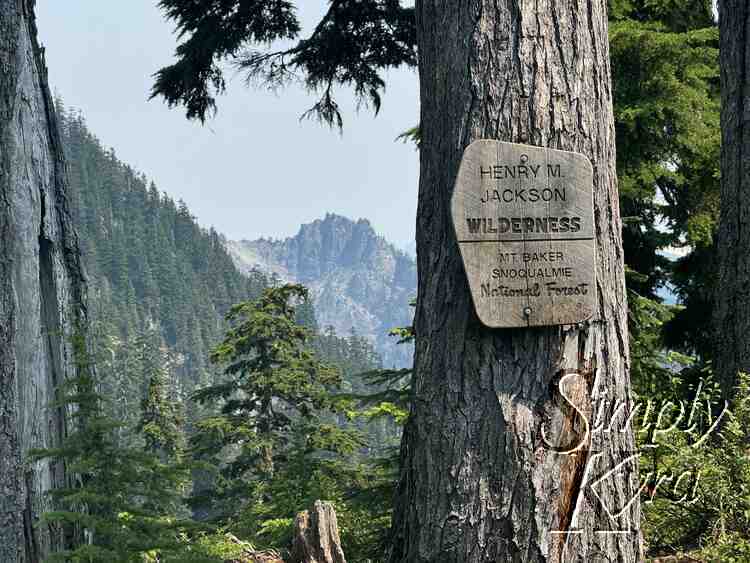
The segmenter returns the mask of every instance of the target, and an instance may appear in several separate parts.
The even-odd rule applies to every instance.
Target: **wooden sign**
[[[477,315],[483,324],[493,328],[572,324],[592,318],[596,310],[596,272],[593,203],[593,170],[590,161],[583,154],[490,140],[480,140],[471,144],[464,152],[452,198],[453,223]]]

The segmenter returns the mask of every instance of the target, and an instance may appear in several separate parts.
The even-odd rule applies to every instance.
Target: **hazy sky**
[[[351,95],[342,91],[338,98],[346,111],[343,135],[313,121],[299,121],[299,117],[314,101],[313,97],[297,86],[276,94],[245,88],[242,77],[234,74],[227,94],[219,99],[219,115],[205,126],[187,121],[181,109],[170,110],[159,100],[147,101],[154,71],[171,62],[175,44],[172,24],[165,22],[154,0],[105,1],[99,0],[38,0],[37,9],[41,42],[45,45],[51,85],[67,104],[83,110],[90,128],[106,146],[113,146],[119,158],[144,173],[175,199],[183,198],[203,226],[212,225],[231,238],[283,237],[295,234],[300,224],[322,216],[327,210],[355,218],[368,217],[379,232],[401,246],[413,241],[419,158],[413,146],[394,141],[398,134],[418,122],[418,89],[416,73],[406,70],[391,73],[381,113],[376,117],[365,108],[358,114]],[[309,30],[325,8],[325,0],[300,1],[301,16]]]

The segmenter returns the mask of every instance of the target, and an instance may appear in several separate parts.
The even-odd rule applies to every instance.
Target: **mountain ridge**
[[[412,349],[407,346],[397,346],[394,338],[388,335],[389,329],[412,324],[413,314],[409,304],[416,294],[416,265],[413,259],[375,231],[369,220],[362,218],[355,220],[333,213],[327,213],[325,217],[301,225],[296,235],[280,239],[262,237],[254,240],[228,241],[227,247],[238,268],[246,273],[256,269],[277,277],[280,281],[301,283],[309,287],[320,327],[332,326],[341,335],[354,331],[371,339],[387,367],[405,367],[411,364]]]

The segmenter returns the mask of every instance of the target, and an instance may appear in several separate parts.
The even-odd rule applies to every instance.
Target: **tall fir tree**
[[[301,435],[309,453],[347,449],[358,440],[351,432],[339,428],[332,422],[326,424],[321,415],[334,411],[338,403],[332,391],[342,382],[338,371],[320,361],[311,348],[311,332],[297,322],[296,307],[307,299],[307,290],[298,284],[267,288],[259,300],[238,304],[229,311],[228,318],[232,324],[223,341],[212,353],[212,361],[224,366],[224,380],[196,392],[193,397],[197,402],[218,404],[219,413],[201,420],[191,440],[193,454],[200,460],[208,461],[220,469],[214,488],[202,491],[194,500],[197,506],[213,505],[212,510],[225,522],[263,500],[257,496],[288,458],[290,447]]]
[[[60,386],[58,407],[71,413],[71,430],[58,447],[35,450],[31,453],[34,460],[46,459],[63,463],[73,477],[68,486],[57,488],[50,492],[58,508],[43,515],[44,522],[63,528],[65,537],[75,538],[67,549],[56,552],[49,560],[95,563],[131,563],[159,550],[176,549],[179,525],[174,516],[179,512],[186,473],[181,467],[163,464],[156,455],[140,448],[120,445],[117,435],[118,423],[107,413],[106,402],[97,389],[94,366],[89,356],[84,338],[78,335],[74,341],[78,375]]]

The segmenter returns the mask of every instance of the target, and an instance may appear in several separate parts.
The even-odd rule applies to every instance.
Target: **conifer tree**
[[[172,365],[179,386],[189,391],[201,382],[210,384],[219,372],[208,364],[207,352],[221,337],[226,326],[222,319],[232,304],[258,296],[267,282],[260,272],[245,276],[237,270],[227,252],[225,242],[215,230],[200,228],[184,203],[177,204],[159,191],[153,182],[117,159],[114,151],[106,150],[89,130],[81,113],[65,108],[62,99],[55,102],[63,114],[62,144],[67,153],[71,185],[71,199],[76,203],[74,217],[83,249],[83,259],[88,270],[94,325],[106,323],[112,340],[107,346],[114,358],[99,365],[104,367],[101,374],[107,383],[103,390],[108,396],[111,391],[124,391],[114,405],[128,429],[133,430],[137,424],[141,402],[150,377],[138,364],[138,341],[145,332],[152,332],[156,346],[166,345],[171,356],[181,358]],[[139,387],[126,386],[121,377],[136,377]]]
[[[611,505],[632,497],[615,526],[625,527],[630,533],[603,536],[595,532],[609,523],[586,490],[585,469],[594,461],[610,467],[623,461],[634,448],[632,433],[611,434],[606,445],[592,439],[578,457],[564,458],[540,446],[540,425],[548,423],[564,441],[577,432],[571,424],[563,424],[551,389],[557,373],[579,372],[575,394],[585,399],[584,411],[592,413],[596,402],[629,401],[630,389],[625,283],[615,161],[606,1],[494,2],[469,3],[423,0],[408,8],[397,0],[333,1],[312,34],[288,50],[259,52],[251,47],[300,36],[292,2],[228,2],[213,12],[186,0],[162,0],[162,5],[182,33],[177,63],[159,72],[153,93],[187,108],[188,117],[203,118],[213,107],[213,94],[224,89],[219,61],[236,55],[251,78],[277,84],[296,71],[303,74],[307,85],[323,94],[312,110],[323,120],[340,127],[342,119],[331,96],[333,85],[353,85],[357,93],[369,95],[377,109],[382,70],[401,64],[419,64],[421,99],[420,184],[417,223],[419,286],[415,325],[416,347],[411,410],[403,441],[401,473],[392,534],[391,562],[586,561],[600,555],[626,561],[637,560],[641,549],[636,471],[605,488],[598,499]],[[449,217],[449,204],[462,152],[474,139],[496,139],[584,153],[593,163],[598,300],[597,320],[564,330],[557,326],[501,331],[483,327],[476,317]],[[267,9],[277,16],[271,23],[263,17]]]
[[[610,4],[610,36],[620,202],[623,218],[623,240],[631,305],[630,315],[631,341],[639,353],[633,354],[634,370],[648,377],[649,368],[639,365],[649,338],[654,336],[647,327],[658,325],[665,329],[664,338],[657,330],[658,346],[668,345],[708,359],[710,355],[710,328],[702,321],[710,315],[713,232],[718,218],[719,103],[718,32],[710,0],[690,2],[613,0]],[[676,292],[685,307],[675,310],[658,306],[666,289]],[[679,259],[664,253],[679,253]]]
[[[185,473],[180,467],[163,465],[155,454],[138,448],[121,446],[116,437],[117,424],[106,412],[105,402],[96,387],[95,373],[82,337],[76,337],[75,346],[79,374],[61,386],[59,407],[72,413],[71,430],[58,447],[33,451],[33,459],[48,459],[63,463],[74,479],[65,487],[55,489],[50,492],[58,509],[43,515],[44,520],[67,530],[66,536],[79,538],[69,549],[57,553],[50,559],[55,561],[106,562],[125,562],[138,561],[149,552],[160,549],[169,549],[176,546],[177,524],[173,519],[179,508]]]
[[[235,305],[227,316],[232,325],[223,341],[212,353],[212,361],[224,366],[224,380],[196,392],[193,397],[200,404],[218,404],[219,413],[201,420],[191,441],[194,454],[201,460],[209,460],[221,469],[214,491],[201,493],[194,498],[195,505],[205,506],[209,500],[217,501],[213,508],[224,519],[242,512],[266,482],[272,480],[280,464],[286,460],[294,436],[303,436],[311,451],[335,451],[350,447],[357,439],[350,433],[324,421],[322,414],[335,410],[337,401],[332,392],[341,382],[338,371],[320,361],[310,347],[311,331],[297,323],[296,306],[307,298],[307,289],[299,285],[286,285],[266,289],[260,299]]]
[[[182,404],[177,396],[176,391],[170,384],[170,378],[169,361],[164,350],[158,348],[155,355],[153,350],[147,350],[151,352],[144,362],[145,373],[148,383],[145,397],[141,403],[141,418],[139,424],[139,430],[145,442],[145,450],[157,455],[162,462],[179,460],[184,449],[185,441],[183,430],[184,418],[182,411]]]
[[[439,464],[444,458],[423,445],[425,439],[437,438],[431,422],[455,415],[456,424],[444,433],[460,428],[470,455],[456,447],[454,467],[471,457],[475,473],[509,461],[513,455],[484,460],[485,450],[472,450],[474,442],[485,442],[484,429],[472,434],[472,421],[485,420],[470,407],[485,408],[476,386],[490,376],[495,393],[510,379],[527,377],[530,372],[512,366],[527,363],[534,374],[554,370],[551,365],[539,370],[539,360],[557,347],[557,335],[485,335],[456,311],[463,288],[444,217],[458,153],[469,140],[480,137],[500,138],[585,152],[594,162],[597,175],[595,191],[597,210],[608,219],[598,226],[609,235],[597,243],[607,265],[598,272],[613,304],[599,316],[612,325],[576,335],[579,344],[596,341],[597,381],[601,381],[603,361],[609,362],[606,387],[623,400],[628,394],[627,329],[623,326],[625,293],[620,294],[620,226],[608,121],[611,100],[608,73],[605,2],[539,4],[482,2],[468,6],[426,1],[416,3],[417,22],[398,1],[334,2],[311,34],[288,50],[256,52],[256,46],[300,35],[292,4],[281,5],[273,25],[264,26],[260,14],[274,2],[251,3],[257,10],[243,10],[242,2],[229,2],[210,14],[186,0],[164,0],[161,4],[182,31],[177,63],[159,73],[154,91],[172,105],[184,105],[189,116],[203,119],[215,106],[214,95],[224,89],[219,61],[235,58],[251,77],[276,85],[297,70],[323,96],[313,109],[325,122],[342,125],[332,94],[333,86],[353,84],[361,95],[369,77],[377,95],[379,73],[390,65],[416,63],[416,58],[380,58],[390,48],[416,51],[416,36],[405,30],[408,25],[420,30],[423,127],[420,131],[423,171],[419,218],[421,305],[417,316],[423,332],[415,380],[421,422],[415,423],[414,438],[403,447],[412,464],[402,481],[405,498],[400,532],[408,539],[396,547],[396,560],[470,557],[462,549],[476,530],[498,539],[497,555],[512,558],[519,530],[529,531],[512,511],[504,522],[479,514],[469,527],[464,511],[434,520],[430,510],[415,510],[412,499],[434,499],[424,483],[425,458]],[[629,271],[628,288],[648,303],[640,309],[653,319],[631,319],[631,327],[650,326],[648,335],[635,334],[638,351],[653,352],[662,342],[651,328],[664,325],[664,310],[652,306],[668,280],[678,280],[681,297],[688,303],[673,341],[705,354],[705,310],[706,260],[716,210],[716,35],[709,2],[636,1],[611,1],[615,118],[623,191],[620,203],[626,214],[623,245]],[[562,540],[547,554],[540,554],[536,545],[523,543],[521,556],[536,559],[574,552],[576,541],[596,552],[590,525],[580,536]],[[459,487],[474,503],[446,492],[445,508],[479,506],[494,493],[481,494]],[[635,534],[629,538],[603,538],[602,542],[620,543],[618,557],[635,558],[640,544]],[[694,251],[675,268],[659,254],[671,246],[692,246]],[[483,359],[493,357],[492,369],[468,365],[469,349]],[[575,64],[596,69],[593,86]],[[354,74],[348,54],[366,67],[367,73]],[[577,501],[568,506],[572,520],[581,515]],[[525,396],[538,412],[543,400]],[[441,553],[438,544],[448,535],[451,544]],[[218,29],[225,31],[220,41],[207,39]],[[519,502],[517,487],[504,496]],[[511,462],[496,481],[517,467]],[[444,532],[444,522],[455,526],[455,532]],[[631,447],[628,438],[619,447],[621,451]],[[359,41],[346,50],[354,33]],[[471,551],[471,558],[492,557]],[[497,421],[509,420],[505,411]],[[575,554],[585,559],[585,548]],[[633,491],[633,481],[623,487]]]

